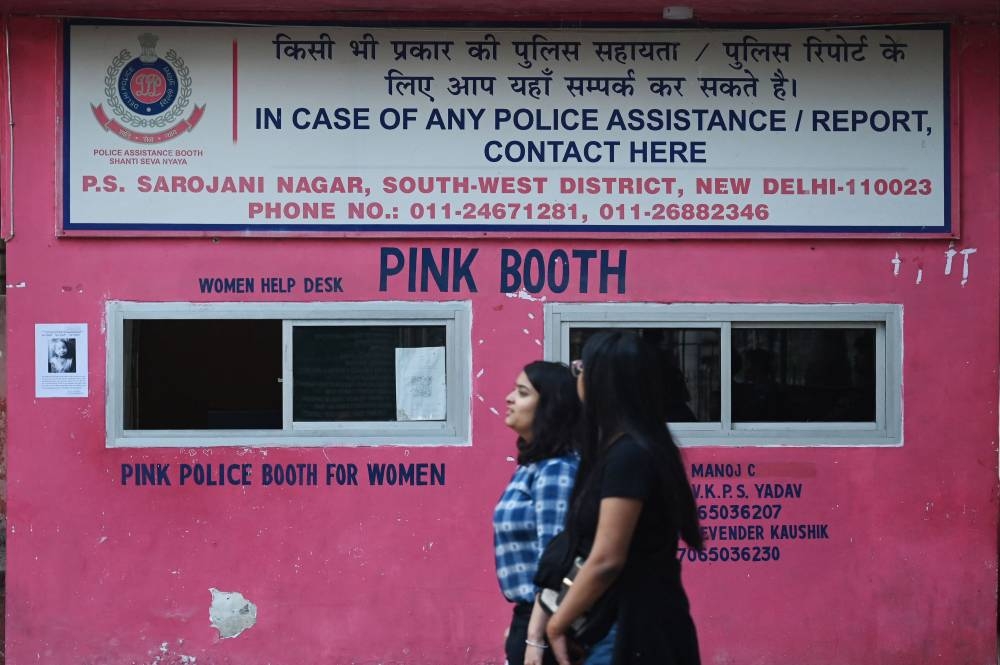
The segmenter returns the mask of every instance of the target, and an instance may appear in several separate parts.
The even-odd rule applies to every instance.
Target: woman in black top
[[[666,428],[663,405],[669,403],[663,394],[665,383],[654,351],[632,332],[595,333],[584,347],[582,360],[573,363],[578,375],[578,391],[584,403],[586,436],[569,525],[589,547],[589,553],[569,593],[545,628],[552,649],[561,665],[571,665],[570,647],[566,635],[567,628],[614,584],[618,585],[619,605],[613,665],[696,665],[700,663],[696,633],[682,585],[677,554],[678,535],[692,548],[702,549],[702,540],[693,496],[679,451]]]

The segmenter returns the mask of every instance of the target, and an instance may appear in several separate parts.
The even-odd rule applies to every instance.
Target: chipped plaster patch
[[[245,598],[241,593],[220,591],[215,588],[210,588],[212,599],[209,615],[211,625],[217,629],[223,639],[236,637],[256,623],[257,611],[256,605]]]
[[[169,642],[162,642],[158,650],[159,652],[150,663],[150,665],[165,665],[169,664],[190,665],[197,665],[197,657],[182,654],[170,655]],[[178,647],[183,646],[183,638],[178,641]]]
[[[522,289],[514,293],[505,293],[504,295],[509,298],[515,298],[523,300],[527,300],[533,302],[545,302],[548,298],[546,296],[538,297],[533,296],[523,289]]]

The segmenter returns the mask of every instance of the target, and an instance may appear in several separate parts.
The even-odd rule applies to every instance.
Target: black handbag
[[[540,587],[539,604],[551,616],[556,611],[571,587],[585,559],[577,554],[574,540],[568,529],[557,535],[549,542],[540,559],[534,582]],[[572,623],[568,632],[570,639],[587,650],[603,639],[611,629],[617,618],[618,600],[618,585],[616,581],[597,601],[587,612]]]

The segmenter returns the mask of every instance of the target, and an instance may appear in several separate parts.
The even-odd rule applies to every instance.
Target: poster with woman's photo
[[[87,397],[89,389],[88,381],[87,324],[35,324],[35,361],[36,371],[35,396],[39,398],[52,397]]]

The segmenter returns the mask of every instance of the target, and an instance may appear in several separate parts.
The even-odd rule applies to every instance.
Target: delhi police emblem
[[[189,114],[185,117],[191,99],[192,81],[189,69],[182,58],[171,48],[162,58],[155,52],[159,37],[151,33],[145,33],[138,36],[141,52],[136,58],[125,48],[113,59],[106,72],[104,92],[108,110],[101,104],[91,106],[96,119],[105,129],[131,141],[150,144],[164,142],[194,129],[204,113],[205,105],[194,105]]]

